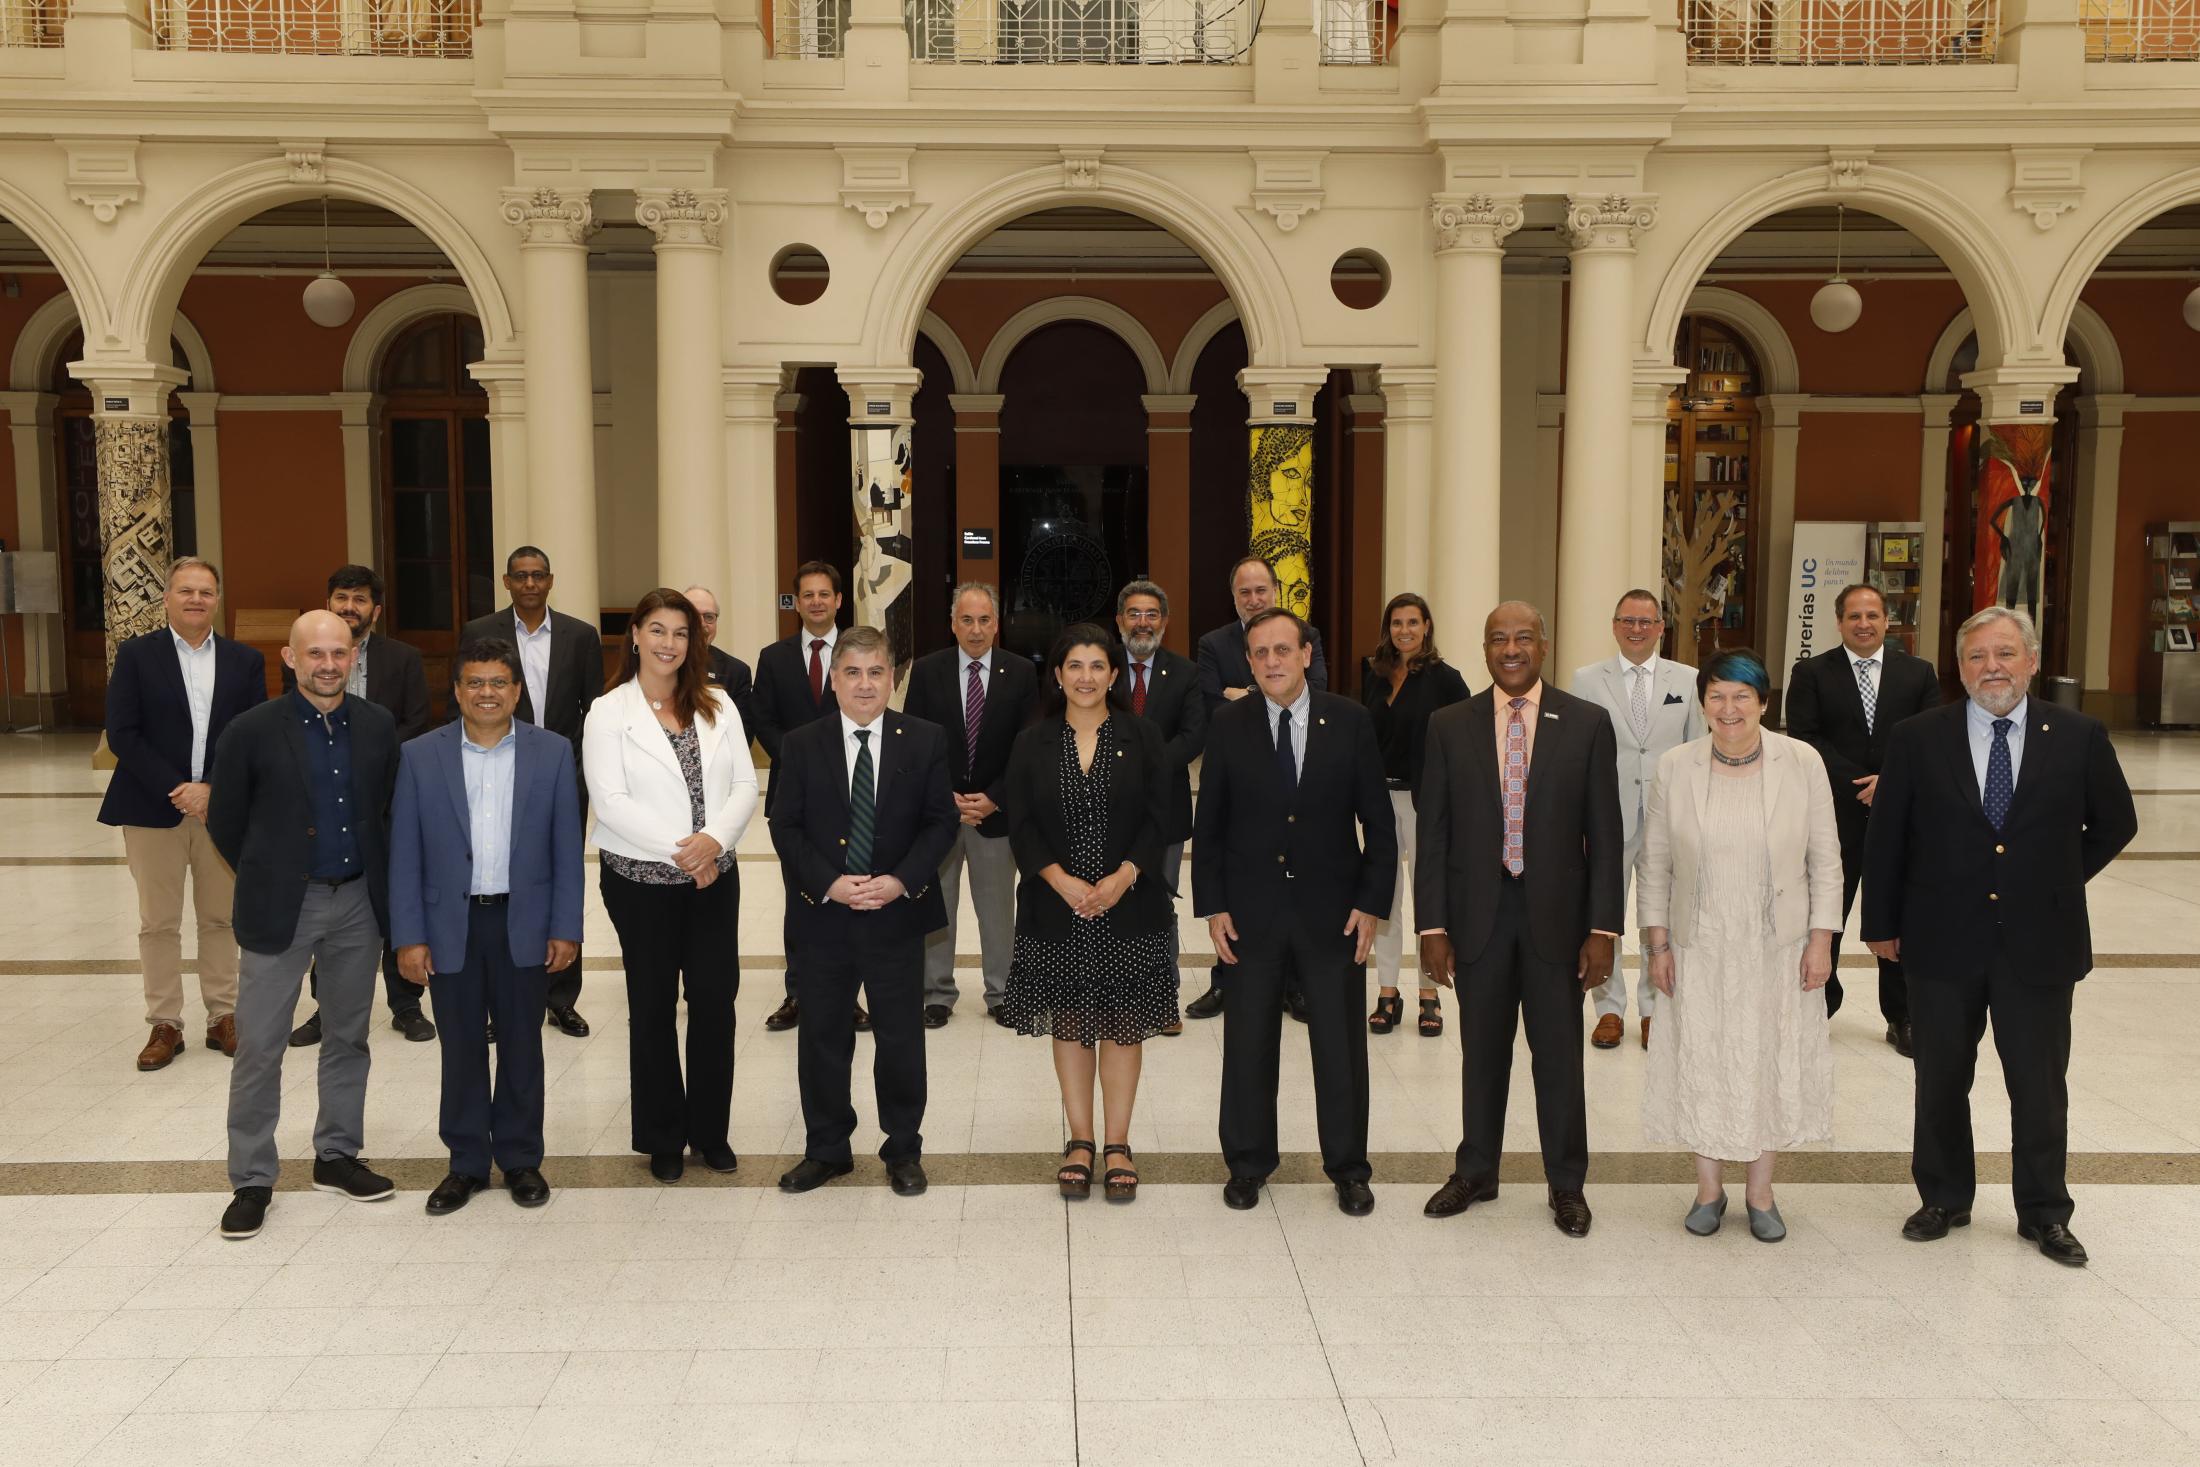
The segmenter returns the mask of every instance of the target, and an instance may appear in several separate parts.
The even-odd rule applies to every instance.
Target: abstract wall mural
[[[165,624],[164,593],[172,546],[166,419],[100,418],[94,423],[99,491],[107,666],[110,674],[120,642],[160,628]]]
[[[881,628],[887,635],[894,660],[895,685],[898,691],[908,672],[913,653],[911,505],[912,431],[909,425],[853,428],[853,492],[858,551],[854,575],[855,623]]]
[[[2054,424],[2043,422],[1985,424],[1981,436],[1983,462],[1980,474],[1973,574],[1973,612],[1994,604],[2026,611],[2038,626],[2042,615]]]
[[[1311,617],[1313,470],[1313,428],[1306,424],[1271,424],[1252,427],[1248,485],[1248,553],[1265,559],[1275,568],[1279,589],[1278,603],[1303,618]]]

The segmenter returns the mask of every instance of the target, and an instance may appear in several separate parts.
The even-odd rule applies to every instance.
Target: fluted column
[[[1437,195],[1430,208],[1436,236],[1434,458],[1431,552],[1435,581],[1427,590],[1458,626],[1463,613],[1478,622],[1498,600],[1500,552],[1502,264],[1505,238],[1521,225],[1523,213],[1519,196]]]
[[[1632,272],[1635,237],[1655,224],[1656,202],[1650,195],[1570,196],[1566,229],[1570,250],[1565,419],[1563,427],[1556,655],[1550,665],[1558,677],[1602,655],[1608,648],[1606,632],[1612,601],[1631,584],[1629,451],[1633,439]]]
[[[122,364],[101,363],[77,374],[92,390],[101,533],[107,667],[111,671],[119,642],[158,629],[166,622],[163,600],[173,541],[168,450],[169,395],[188,380],[187,371],[143,362]]]
[[[737,367],[720,369],[722,426],[721,449],[725,466],[725,493],[714,496],[721,505],[719,552],[722,580],[698,578],[717,592],[721,608],[720,643],[745,659],[778,636],[777,593],[784,583],[779,570],[780,529],[778,465],[779,433],[778,399],[783,375],[777,367]]]
[[[602,610],[595,479],[594,411],[589,340],[586,240],[594,228],[588,191],[548,188],[505,190],[502,215],[521,233],[530,540],[549,555],[558,580],[554,601],[564,611],[596,626]],[[499,547],[498,563],[512,547]]]
[[[658,582],[676,587],[697,582],[729,595],[726,402],[724,397],[719,233],[728,209],[723,189],[638,189],[636,220],[655,235],[656,287]]]

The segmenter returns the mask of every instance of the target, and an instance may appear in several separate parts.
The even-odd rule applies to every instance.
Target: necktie
[[[859,744],[849,799],[849,830],[846,869],[853,874],[869,875],[875,824],[875,785],[874,768],[868,742],[871,730],[854,731]]]
[[[1508,699],[1510,714],[1506,725],[1504,785],[1504,838],[1503,861],[1507,870],[1516,878],[1524,872],[1524,811],[1528,766],[1527,734],[1522,712],[1527,700],[1523,696]]]
[[[1876,659],[1864,659],[1855,664],[1858,687],[1867,733],[1871,733],[1875,722],[1876,706],[1875,674],[1878,665]]]
[[[979,662],[969,663],[965,700],[966,770],[974,774],[976,753],[985,700],[985,694]]]
[[[825,644],[822,639],[812,639],[810,644],[809,681],[813,704],[821,703],[825,684],[825,666],[822,655]]]
[[[2014,782],[2012,761],[2007,736],[2013,725],[2013,719],[1997,718],[1992,722],[1993,740],[1989,753],[1982,801],[1984,812],[1997,833],[2003,829],[2012,801]]]
[[[1291,738],[1291,711],[1287,708],[1280,710],[1276,732],[1276,751],[1280,773],[1287,790],[1295,791],[1298,780],[1298,771]]]
[[[1649,668],[1642,666],[1636,666],[1630,669],[1632,684],[1630,695],[1629,714],[1630,723],[1638,744],[1647,747],[1650,734],[1650,716],[1648,698]]]
[[[1146,666],[1143,662],[1133,663],[1134,684],[1132,692],[1132,706],[1135,715],[1143,716],[1147,697]]]

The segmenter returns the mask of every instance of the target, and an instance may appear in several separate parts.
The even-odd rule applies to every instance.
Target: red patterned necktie
[[[1145,663],[1139,662],[1133,664],[1134,686],[1132,692],[1132,706],[1135,715],[1143,716],[1147,697],[1146,668]]]
[[[1506,727],[1504,785],[1504,866],[1515,878],[1521,876],[1524,869],[1524,812],[1528,765],[1527,735],[1522,710],[1527,701],[1523,696],[1507,700],[1511,711]]]
[[[981,676],[981,664],[974,661],[969,664],[965,704],[966,769],[974,772],[976,752],[985,699],[984,685]]]
[[[821,655],[825,644],[823,640],[813,638],[810,644],[809,679],[813,704],[821,703],[825,684],[824,667]]]

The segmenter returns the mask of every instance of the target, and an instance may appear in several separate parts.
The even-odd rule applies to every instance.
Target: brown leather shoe
[[[768,1032],[782,1032],[795,1028],[799,1021],[799,1005],[795,998],[788,996],[783,1002],[765,1021],[765,1026]]]
[[[237,1051],[237,1038],[234,1014],[229,1014],[209,1022],[205,1040],[207,1047],[217,1049],[233,1059]]]
[[[1624,1021],[1618,1014],[1606,1014],[1600,1017],[1591,1035],[1591,1043],[1599,1049],[1613,1049],[1621,1044],[1624,1032]]]
[[[1646,1051],[1648,1047],[1651,1021],[1650,1016],[1644,1016],[1640,1021],[1640,1041],[1642,1049]]]
[[[184,1048],[184,1034],[178,1025],[159,1023],[152,1026],[149,1040],[137,1057],[137,1068],[141,1071],[153,1071],[168,1066]]]

